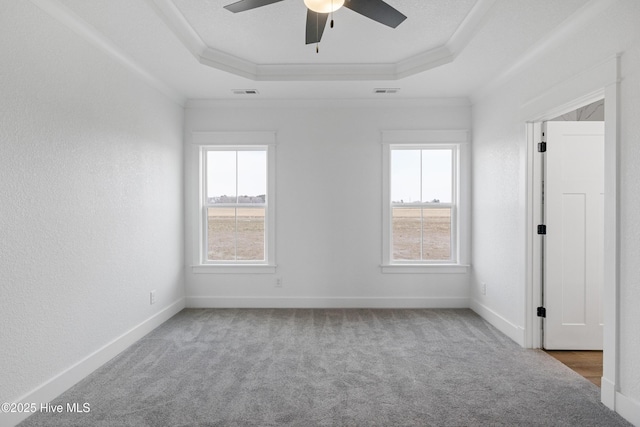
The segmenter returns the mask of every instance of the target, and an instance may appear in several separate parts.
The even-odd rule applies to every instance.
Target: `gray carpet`
[[[623,419],[599,402],[599,388],[541,351],[522,349],[470,310],[214,309],[189,309],[183,311],[58,398],[54,403],[90,403],[90,413],[35,414],[23,422],[21,426],[371,426],[628,426]]]

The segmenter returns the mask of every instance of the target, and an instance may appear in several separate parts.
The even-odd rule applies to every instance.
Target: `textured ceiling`
[[[314,46],[304,46],[305,10],[301,0],[287,0],[250,11],[234,14],[222,8],[235,0],[37,0],[60,9],[56,14],[68,16],[62,22],[79,21],[88,41],[108,50],[118,58],[160,82],[179,98],[237,98],[232,89],[258,89],[260,99],[310,98],[314,99],[375,98],[374,87],[401,88],[398,93],[384,96],[396,98],[469,97],[531,54],[540,43],[567,36],[567,28],[589,22],[580,18],[586,15],[593,19],[594,11],[607,0],[387,0],[390,4],[409,17],[395,31],[346,9],[335,13],[336,28],[326,28],[318,55]],[[283,65],[275,79],[262,73],[261,64]],[[389,65],[413,67],[408,73],[377,71]],[[296,74],[301,70],[321,71],[317,76]],[[330,68],[337,65],[348,68]]]
[[[477,0],[405,0],[386,0],[390,5],[409,17],[395,29],[390,28],[356,13],[344,7],[334,13],[335,28],[327,26],[320,44],[320,53],[316,54],[315,45],[305,45],[306,8],[302,0],[286,0],[256,9],[239,13],[231,13],[222,7],[236,0],[173,0],[176,6],[207,46],[260,64],[317,63],[393,63],[444,44],[452,37]]]

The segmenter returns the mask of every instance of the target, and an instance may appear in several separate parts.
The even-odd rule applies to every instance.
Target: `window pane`
[[[238,216],[237,221],[237,260],[246,260],[263,261],[265,258],[265,208],[238,208],[237,211]]]
[[[451,260],[451,208],[425,208],[423,212],[423,258],[426,260]]]
[[[391,201],[398,203],[409,203],[421,201],[420,188],[420,150],[405,150],[397,149],[391,151]]]
[[[422,151],[422,202],[431,202],[452,203],[452,150],[448,149],[431,149]]]
[[[235,208],[207,208],[207,223],[208,227],[207,240],[207,258],[212,261],[231,260],[235,260],[235,243],[236,219]]]
[[[393,259],[398,260],[421,260],[421,208],[392,208]]]
[[[266,151],[238,151],[238,203],[265,203],[267,183],[266,160]]]
[[[207,203],[236,203],[236,151],[207,151],[206,156],[207,168],[206,172],[207,194]]]

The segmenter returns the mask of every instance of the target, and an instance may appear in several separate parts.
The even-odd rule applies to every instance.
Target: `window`
[[[205,262],[243,262],[262,263],[266,261],[265,230],[267,207],[267,148],[258,147],[237,149],[225,148],[214,149],[210,148],[203,149],[204,171],[204,188],[203,213],[205,225]]]
[[[466,262],[468,258],[468,212],[466,200],[466,194],[468,172],[461,173],[461,165],[465,164],[462,154],[466,141],[466,131],[391,131],[383,133],[384,153],[383,272],[466,272]]]
[[[391,147],[391,196],[392,262],[455,262],[455,253],[454,228],[456,211],[454,202],[455,198],[455,147],[422,148]]]
[[[252,140],[273,141],[273,133],[264,132],[246,133],[203,132],[194,134],[194,141],[210,142],[198,146],[199,172],[199,222],[197,259],[192,271],[200,273],[275,273],[274,240],[275,229],[274,206],[275,175],[273,167],[276,147],[272,144],[250,144]],[[239,144],[210,144],[229,140]]]

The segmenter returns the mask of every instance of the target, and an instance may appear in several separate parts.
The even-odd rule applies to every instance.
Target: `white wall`
[[[558,84],[569,81],[617,53],[621,53],[621,86],[619,115],[621,123],[620,184],[621,257],[620,264],[620,391],[628,407],[635,408],[625,415],[640,424],[640,366],[636,362],[640,353],[640,285],[640,197],[640,120],[640,13],[640,2],[632,0],[615,1],[584,29],[573,31],[551,46],[528,67],[500,85],[496,86],[474,102],[473,111],[474,150],[473,161],[473,258],[472,291],[473,305],[489,310],[517,329],[524,327],[525,247],[526,135],[521,113],[526,103],[553,89]],[[479,290],[482,282],[487,282],[487,294],[482,296]]]
[[[53,379],[122,335],[168,308],[177,309],[183,300],[183,169],[182,140],[183,108],[164,97],[111,58],[90,45],[28,1],[4,1],[0,18],[0,326],[0,402],[12,402],[24,396],[52,398],[86,369],[75,376]],[[157,289],[157,304],[149,305],[149,290]],[[38,394],[43,385],[49,391]]]
[[[381,131],[401,129],[469,129],[470,109],[466,100],[449,100],[399,103],[344,101],[324,102],[285,101],[276,103],[244,102],[192,102],[186,112],[185,141],[187,153],[191,153],[191,131],[277,131],[277,189],[276,274],[193,274],[190,268],[194,261],[193,236],[188,231],[186,245],[186,281],[188,304],[192,306],[309,306],[318,307],[341,306],[468,306],[468,274],[382,274],[380,268],[382,253],[382,163]],[[197,222],[197,166],[187,160],[187,231]],[[276,277],[282,278],[282,288],[275,288]]]

